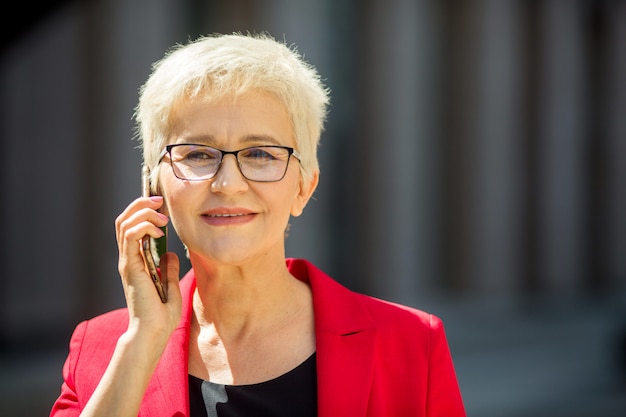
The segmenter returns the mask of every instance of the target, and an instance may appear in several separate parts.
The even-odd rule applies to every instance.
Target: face
[[[290,216],[299,216],[317,185],[317,175],[308,183],[303,182],[298,161],[292,155],[284,178],[277,182],[254,182],[243,177],[233,155],[226,155],[219,170],[213,178],[201,181],[187,181],[176,178],[170,166],[168,157],[164,158],[160,172],[160,184],[172,224],[189,252],[192,262],[203,261],[239,265],[261,257],[274,256],[284,258],[284,235]],[[281,102],[271,95],[263,92],[253,92],[233,100],[222,100],[213,104],[197,100],[185,102],[176,109],[174,129],[168,140],[168,144],[185,143],[205,144],[228,152],[252,146],[267,145],[296,146],[288,113]]]

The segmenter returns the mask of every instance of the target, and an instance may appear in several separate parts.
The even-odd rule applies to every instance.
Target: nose
[[[224,155],[221,164],[212,180],[211,185],[212,191],[227,194],[233,194],[240,193],[248,189],[248,184],[245,178],[242,174],[239,168],[238,163],[234,155]]]

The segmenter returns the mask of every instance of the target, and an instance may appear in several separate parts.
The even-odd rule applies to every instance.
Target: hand
[[[170,335],[179,322],[181,313],[181,298],[179,284],[179,264],[177,256],[172,253],[164,254],[161,260],[161,273],[165,275],[168,287],[168,302],[162,303],[145,265],[141,249],[141,240],[145,234],[157,238],[164,234],[159,228],[167,224],[169,218],[155,211],[164,204],[162,197],[141,197],[132,202],[118,217],[115,223],[119,254],[118,268],[122,280],[129,313],[129,326],[126,332],[118,339],[115,350],[105,372],[80,416],[137,416],[143,396],[168,340]]]
[[[129,332],[146,332],[153,337],[158,337],[165,342],[180,320],[181,310],[181,299],[179,287],[179,262],[177,256],[172,253],[165,254],[161,260],[161,273],[165,275],[168,291],[168,303],[162,303],[147,270],[141,250],[141,240],[146,234],[158,239],[164,232],[159,228],[166,225],[169,220],[166,216],[156,211],[163,205],[163,199],[160,195],[151,197],[142,197],[135,200],[118,216],[115,223],[119,254],[118,269],[121,277],[129,313]]]

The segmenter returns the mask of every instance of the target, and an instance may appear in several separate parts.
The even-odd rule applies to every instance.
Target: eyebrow
[[[245,135],[240,141],[245,144],[282,145],[276,138],[270,135],[256,134]],[[193,136],[185,137],[179,137],[174,143],[192,143],[199,144],[214,145],[216,141],[214,135],[197,135]]]
[[[258,143],[276,145],[281,145],[277,139],[272,136],[268,135],[248,135],[243,138],[242,142],[245,143]]]

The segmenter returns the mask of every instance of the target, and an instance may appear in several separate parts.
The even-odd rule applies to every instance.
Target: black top
[[[226,385],[214,383],[189,375],[189,389],[190,417],[242,417],[246,416],[261,417],[317,417],[317,393],[316,360],[315,353],[297,367],[283,375],[265,382],[247,385]]]

